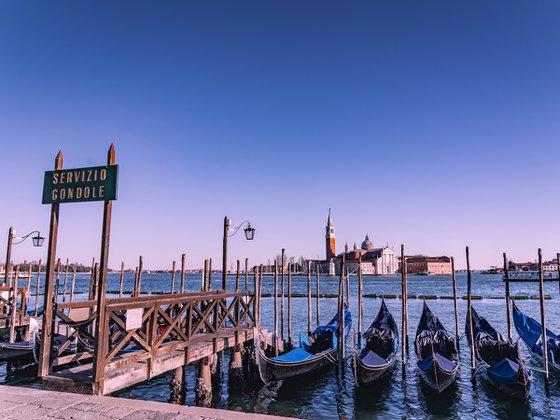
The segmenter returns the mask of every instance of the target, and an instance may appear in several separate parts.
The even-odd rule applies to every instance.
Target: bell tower
[[[329,211],[328,218],[326,228],[326,260],[328,261],[332,258],[334,258],[336,254],[335,247],[335,229],[332,221],[331,212],[331,208]]]

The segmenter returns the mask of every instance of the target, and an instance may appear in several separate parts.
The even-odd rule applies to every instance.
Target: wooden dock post
[[[196,401],[197,405],[205,407],[209,407],[211,405],[212,395],[212,390],[211,369],[209,357],[204,357],[199,363],[199,369],[197,382],[195,387]]]
[[[66,296],[67,286],[69,271],[69,260],[67,257],[66,261],[65,270],[65,274],[63,286],[63,297],[62,301],[65,302],[66,300]]]
[[[475,369],[475,353],[474,338],[472,318],[472,294],[470,262],[470,257],[469,248],[467,245],[466,250],[467,276],[467,317],[469,329],[468,330],[470,345],[470,353],[471,369],[471,373],[474,374]]]
[[[275,259],[274,282],[274,331],[273,344],[274,352],[275,356],[278,356],[278,263],[276,259]]]
[[[358,265],[359,263],[358,272],[358,348],[361,348],[362,344],[362,320],[363,314],[362,310],[363,296],[363,289],[362,266],[362,260],[360,255],[358,259]]]
[[[510,293],[509,274],[509,270],[506,253],[503,253],[503,264],[504,270],[505,290],[506,309],[507,325],[507,337],[511,342],[512,336],[512,323],[511,302]]]
[[[141,294],[141,289],[143,262],[143,258],[141,255],[139,258],[138,273],[138,275],[137,288],[135,292],[135,296],[140,296]]]
[[[240,260],[237,260],[236,273],[235,291],[236,293],[239,292],[240,276]]]
[[[93,365],[93,372],[94,392],[98,395],[103,395],[104,380],[105,376],[105,358],[108,352],[109,340],[109,320],[105,318],[105,310],[107,277],[112,209],[112,200],[105,200],[104,206],[100,254],[99,277],[97,289],[97,306],[95,331],[96,329]],[[115,151],[114,146],[112,143],[108,150],[107,159],[107,166],[115,165]],[[139,278],[141,278],[141,268],[139,271]],[[140,258],[140,267],[143,262]]]
[[[89,289],[88,300],[93,300],[94,298],[93,291],[95,279],[94,274],[95,262],[95,258],[96,257],[92,258],[92,262],[90,272],[90,278]]]
[[[13,288],[11,306],[10,317],[9,340],[10,343],[14,343],[16,338],[16,331],[15,329],[18,309],[17,308],[18,287],[19,269],[19,264],[15,268],[15,277],[13,283]],[[23,303],[22,308],[23,310]]]
[[[180,292],[183,293],[185,292],[185,279],[186,259],[186,255],[183,253],[181,257],[181,265],[180,284]]]
[[[558,253],[556,254],[557,264],[557,274],[558,278],[559,294],[560,292],[560,253]]]
[[[261,312],[262,296],[263,276],[263,264],[260,264],[259,269],[259,273],[258,294],[258,300],[257,321],[257,327],[260,328]]]
[[[40,290],[40,280],[42,263],[42,259],[40,259],[38,264],[37,277],[35,295],[36,299],[35,300],[35,315],[37,318],[38,314],[38,305]]]
[[[136,265],[134,275],[134,280],[133,287],[131,293],[131,297],[135,297],[135,293],[137,289],[138,277],[138,268]]]
[[[348,306],[349,308],[350,304],[350,298],[349,289],[350,291],[349,272],[348,268],[346,265],[345,272],[345,283],[346,295],[345,293],[346,299],[346,303]]]
[[[284,343],[285,338],[284,329],[284,316],[285,312],[284,311],[285,289],[285,250],[286,249],[282,248],[281,259],[281,305],[280,324],[281,338]]]
[[[176,262],[174,259],[172,262],[171,285],[170,283],[170,293],[172,294],[174,293],[174,289],[176,272]]]
[[[121,264],[120,273],[119,292],[119,298],[122,298],[123,293],[124,279],[124,261],[122,261]]]
[[[317,263],[316,270],[316,315],[317,327],[320,326],[320,278],[319,267]]]
[[[452,282],[453,291],[454,309],[455,322],[456,340],[457,347],[459,350],[459,342],[460,338],[459,331],[458,306],[457,295],[456,274],[454,262],[454,257],[451,257]]]
[[[50,372],[51,348],[53,336],[54,317],[53,316],[53,280],[57,241],[59,214],[59,204],[54,202],[51,206],[51,210],[49,231],[48,252],[45,285],[42,326],[38,373],[39,377],[47,376]],[[61,170],[63,163],[62,151],[59,151],[55,159],[55,170]]]
[[[311,261],[308,260],[307,263],[307,322],[308,326],[307,331],[309,337],[311,334],[312,329],[311,324],[312,315],[311,302]]]
[[[212,290],[212,258],[210,258],[209,260],[208,258],[208,262],[207,281],[208,290]]]
[[[73,301],[74,297],[75,288],[76,276],[77,268],[76,270],[76,265],[74,265],[72,277],[71,287],[70,294],[70,301]]]
[[[548,361],[548,347],[546,329],[545,311],[544,302],[544,283],[542,261],[542,251],[539,247],[538,252],[539,276],[539,290],[540,310],[542,330],[542,341],[543,359],[543,363],[545,380],[548,385],[549,374]]]
[[[247,292],[249,287],[248,284],[248,258],[245,258],[245,289]]]
[[[204,261],[204,267],[203,272],[202,283],[201,287],[202,291],[207,291],[208,289],[207,275],[208,269],[208,261],[206,258]]]
[[[170,384],[170,397],[169,402],[173,404],[184,405],[186,397],[185,371],[185,367],[181,366],[174,369],[172,374],[172,378]]]
[[[407,290],[407,265],[406,258],[404,252],[404,244],[401,244],[401,282],[402,304],[402,350],[402,363],[406,365],[406,356],[409,348],[408,343],[408,321]]]
[[[291,325],[292,320],[291,317],[291,300],[292,296],[291,296],[292,274],[292,268],[293,270],[292,264],[288,264],[288,323],[287,327],[288,343],[290,349],[292,346]]]

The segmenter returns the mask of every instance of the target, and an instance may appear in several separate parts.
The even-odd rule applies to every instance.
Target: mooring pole
[[[180,284],[180,292],[183,293],[184,293],[185,289],[185,279],[186,259],[186,255],[184,254],[182,254],[181,259],[181,265]]]
[[[10,227],[9,230],[7,244],[6,261],[5,265],[4,280],[4,285],[7,286],[11,285],[11,280],[9,276],[11,269],[11,256],[13,237],[14,236],[13,231],[13,227]]]
[[[74,265],[73,270],[71,286],[70,295],[70,301],[73,301],[74,297],[75,287],[76,276],[77,268],[76,270],[76,265]]]
[[[292,341],[291,334],[291,294],[292,272],[293,268],[292,264],[288,264],[288,328],[287,330],[289,347],[291,348]]]
[[[467,315],[469,330],[468,330],[470,345],[470,353],[471,369],[471,373],[474,373],[475,369],[475,353],[474,338],[472,316],[472,292],[470,262],[469,248],[467,245],[466,250],[467,274],[467,293],[468,315]]]
[[[138,276],[137,289],[135,293],[136,293],[135,296],[140,296],[141,294],[141,289],[142,275],[143,261],[143,257],[141,256],[139,257]]]
[[[275,258],[274,281],[274,341],[273,339],[274,345],[274,352],[275,356],[278,356],[278,347],[277,343],[278,337],[278,263]]]
[[[359,266],[358,269],[358,348],[361,348],[362,342],[362,315],[363,317],[362,310],[363,289],[362,266],[362,259],[360,254],[358,261]]]
[[[459,348],[459,339],[460,341],[459,329],[458,306],[457,295],[456,274],[454,262],[454,257],[451,257],[452,282],[453,290],[454,310],[455,320],[456,340],[458,350]]]
[[[317,263],[316,268],[316,308],[317,328],[320,324],[320,279],[319,266]]]
[[[557,272],[558,278],[559,292],[560,294],[560,253],[558,253],[556,254],[557,264]]]
[[[401,244],[401,282],[402,304],[402,337],[401,350],[402,354],[401,356],[403,365],[406,364],[407,341],[407,303],[406,276],[407,272],[406,261],[404,253],[404,244]]]
[[[42,263],[42,259],[40,259],[38,265],[36,288],[35,295],[36,293],[35,306],[35,315],[37,318],[38,314],[38,305],[40,290],[40,280]]]
[[[53,315],[53,280],[55,261],[57,240],[59,213],[59,203],[52,203],[51,209],[48,250],[45,285],[42,326],[41,335],[40,352],[38,372],[38,376],[42,377],[47,376],[50,372],[51,348],[52,344],[54,320]],[[62,153],[60,150],[55,159],[54,170],[62,170],[63,160]]]
[[[67,285],[69,270],[69,260],[67,257],[65,268],[65,275],[63,287],[63,302],[67,301],[66,300],[66,295]]]
[[[100,259],[99,272],[99,278],[97,290],[96,332],[95,339],[95,351],[93,361],[93,379],[96,395],[103,395],[105,364],[105,360],[108,350],[109,339],[108,337],[109,332],[107,327],[106,329],[105,311],[107,276],[107,271],[109,252],[110,235],[112,208],[112,201],[107,199],[104,203],[103,225],[102,230]],[[111,144],[107,157],[107,166],[115,165],[115,152],[114,145]],[[140,268],[143,260],[140,257]],[[139,280],[141,277],[141,268],[139,274]]]
[[[236,294],[238,292],[239,292],[240,274],[240,260],[237,260],[236,278],[235,289]]]
[[[212,290],[212,259],[211,257],[208,261],[208,267],[207,276],[208,282],[207,280],[208,289],[206,290]]]
[[[307,310],[308,332],[308,336],[312,335],[311,334],[311,321],[312,317],[311,300],[311,261],[308,260],[307,263]]]
[[[542,261],[542,251],[539,247],[538,252],[539,276],[539,288],[540,310],[542,330],[543,363],[545,380],[548,385],[549,374],[548,363],[548,345],[547,340],[545,316],[544,297],[544,283]]]
[[[512,318],[510,300],[511,302],[510,293],[509,274],[509,270],[506,253],[503,253],[503,265],[505,285],[506,314],[507,320],[507,332],[508,338],[511,342],[512,336]]]
[[[281,316],[280,326],[281,334],[281,338],[283,342],[285,338],[284,331],[284,316],[285,312],[284,311],[285,289],[285,250],[286,249],[282,248],[281,259]]]
[[[245,258],[245,290],[247,291],[249,290],[248,281],[248,258]]]
[[[230,225],[230,221],[227,215],[224,219],[223,245],[223,249],[222,270],[222,289],[226,292],[227,284],[227,246],[228,234]]]
[[[61,260],[60,258],[59,258],[58,257],[57,264],[56,272],[55,291],[55,302],[59,301],[58,300],[59,289],[60,283]]]
[[[90,280],[89,289],[88,300],[93,300],[94,298],[94,294],[93,294],[95,278],[94,276],[95,258],[96,257],[92,258],[92,262],[90,272]]]
[[[261,311],[262,295],[263,273],[263,266],[264,265],[260,264],[259,268],[259,272],[258,293],[258,300],[257,321],[257,326],[260,328]]]
[[[19,264],[15,268],[15,277],[13,283],[13,288],[11,306],[10,318],[9,339],[10,344],[15,342],[15,328],[17,313],[17,306],[18,286],[19,268]],[[23,301],[22,303],[22,310],[23,308]]]
[[[170,283],[170,293],[172,294],[174,293],[174,289],[176,273],[176,262],[174,259],[172,262],[171,285]]]
[[[121,264],[120,273],[119,292],[119,298],[122,298],[124,282],[124,261],[122,261]]]
[[[206,258],[204,261],[204,266],[202,280],[201,289],[202,291],[206,291],[208,290],[207,283],[207,277],[208,265],[208,261]]]
[[[138,280],[138,268],[137,266],[135,267],[134,280],[133,287],[131,293],[131,297],[135,297],[137,288]]]
[[[345,308],[344,287],[345,289],[344,273],[346,268],[345,263],[346,254],[347,253],[343,254],[341,270],[341,302],[342,302],[341,309],[341,322],[339,325],[340,332],[341,350],[341,356],[343,362],[345,358]],[[345,303],[348,304],[348,302]]]

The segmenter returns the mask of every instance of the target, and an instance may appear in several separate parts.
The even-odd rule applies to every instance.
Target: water
[[[330,367],[320,373],[290,383],[270,384],[260,388],[230,391],[227,385],[227,368],[221,382],[214,385],[213,407],[225,409],[311,418],[393,418],[398,417],[421,418],[560,418],[560,389],[554,377],[547,395],[541,373],[536,372],[528,403],[517,402],[504,397],[479,380],[473,385],[470,376],[470,357],[467,343],[464,337],[460,343],[462,363],[457,383],[441,395],[436,395],[421,382],[416,372],[416,359],[413,351],[409,354],[404,376],[400,364],[391,379],[379,388],[355,388],[350,362],[338,367]],[[486,299],[473,301],[474,308],[502,333],[506,333],[505,302],[500,298],[504,293],[504,284],[499,276],[473,274],[473,295],[481,295]],[[167,402],[169,398],[170,373],[115,394],[122,397]],[[409,295],[453,296],[450,276],[410,276],[408,285]],[[364,277],[364,294],[400,295],[400,277],[369,277]],[[32,367],[7,374],[7,363],[0,363],[0,382],[40,388],[40,382],[35,378],[36,368]],[[560,333],[558,283],[545,283],[545,293],[552,296],[552,300],[546,300],[547,326]],[[292,338],[297,344],[299,333],[307,330],[307,298],[293,298],[292,303]],[[427,300],[429,306],[450,332],[455,332],[453,300]],[[160,293],[170,291],[170,274],[143,274],[142,293]],[[376,316],[381,302],[380,298],[363,298],[364,330]],[[422,299],[409,299],[409,335],[412,339],[422,310]],[[511,295],[537,296],[539,292],[538,283],[511,283]],[[264,328],[273,329],[273,298],[263,298],[261,320]],[[334,315],[337,302],[335,298],[322,298],[320,302],[321,322],[326,322]],[[540,319],[538,299],[517,300],[518,307],[533,318]],[[195,366],[186,368],[187,388],[186,405],[194,405]],[[321,294],[336,294],[338,290],[338,279],[333,277],[320,277],[320,290]],[[352,276],[350,306],[353,316],[353,330],[357,330],[357,278]],[[86,299],[90,275],[79,275],[76,283],[77,299]],[[400,327],[401,324],[401,300],[387,298],[386,303]],[[307,293],[306,277],[293,277],[292,293]],[[200,275],[187,275],[186,282],[188,291],[200,290]],[[459,301],[460,334],[463,335],[466,313],[466,299]],[[466,296],[466,275],[460,272],[457,277],[458,296]],[[108,282],[108,291],[118,290],[119,276],[111,273]],[[264,276],[263,293],[273,293],[273,277]],[[133,274],[127,274],[125,278],[125,290],[132,290]],[[234,277],[228,278],[228,290],[234,289]],[[316,322],[315,302],[312,298],[313,326]],[[215,275],[213,281],[215,285],[221,284],[221,276]],[[526,361],[531,364],[526,349],[522,346]],[[315,278],[312,276],[312,291],[315,292]],[[350,353],[353,341],[349,337],[348,348]],[[249,286],[252,290],[253,280],[250,275]],[[229,365],[227,353],[223,365]],[[175,291],[180,283],[177,275]],[[33,297],[29,308],[35,307]],[[244,288],[244,276],[240,282]],[[287,315],[287,300],[284,307]]]

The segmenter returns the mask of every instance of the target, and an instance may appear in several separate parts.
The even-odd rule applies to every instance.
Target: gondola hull
[[[386,364],[378,365],[369,365],[363,362],[358,353],[354,357],[354,364],[357,384],[360,386],[367,386],[383,380],[391,375],[396,366],[395,359],[390,360]]]
[[[431,356],[428,359],[418,362],[419,372],[420,377],[422,378],[427,385],[438,393],[442,392],[450,386],[455,380],[459,366],[458,362],[450,361],[437,354],[436,353],[435,357]],[[449,366],[443,366],[444,363]],[[440,360],[440,358],[445,360],[446,361]]]
[[[519,380],[515,383],[508,383],[498,380],[491,375],[488,370],[490,367],[487,363],[479,359],[476,362],[476,367],[477,371],[483,380],[503,394],[516,399],[524,401],[528,399],[531,381],[523,378],[523,374],[519,376]]]
[[[33,357],[33,352],[35,345],[34,341],[22,341],[24,342],[10,343],[0,343],[0,360],[9,360],[31,358]]]

